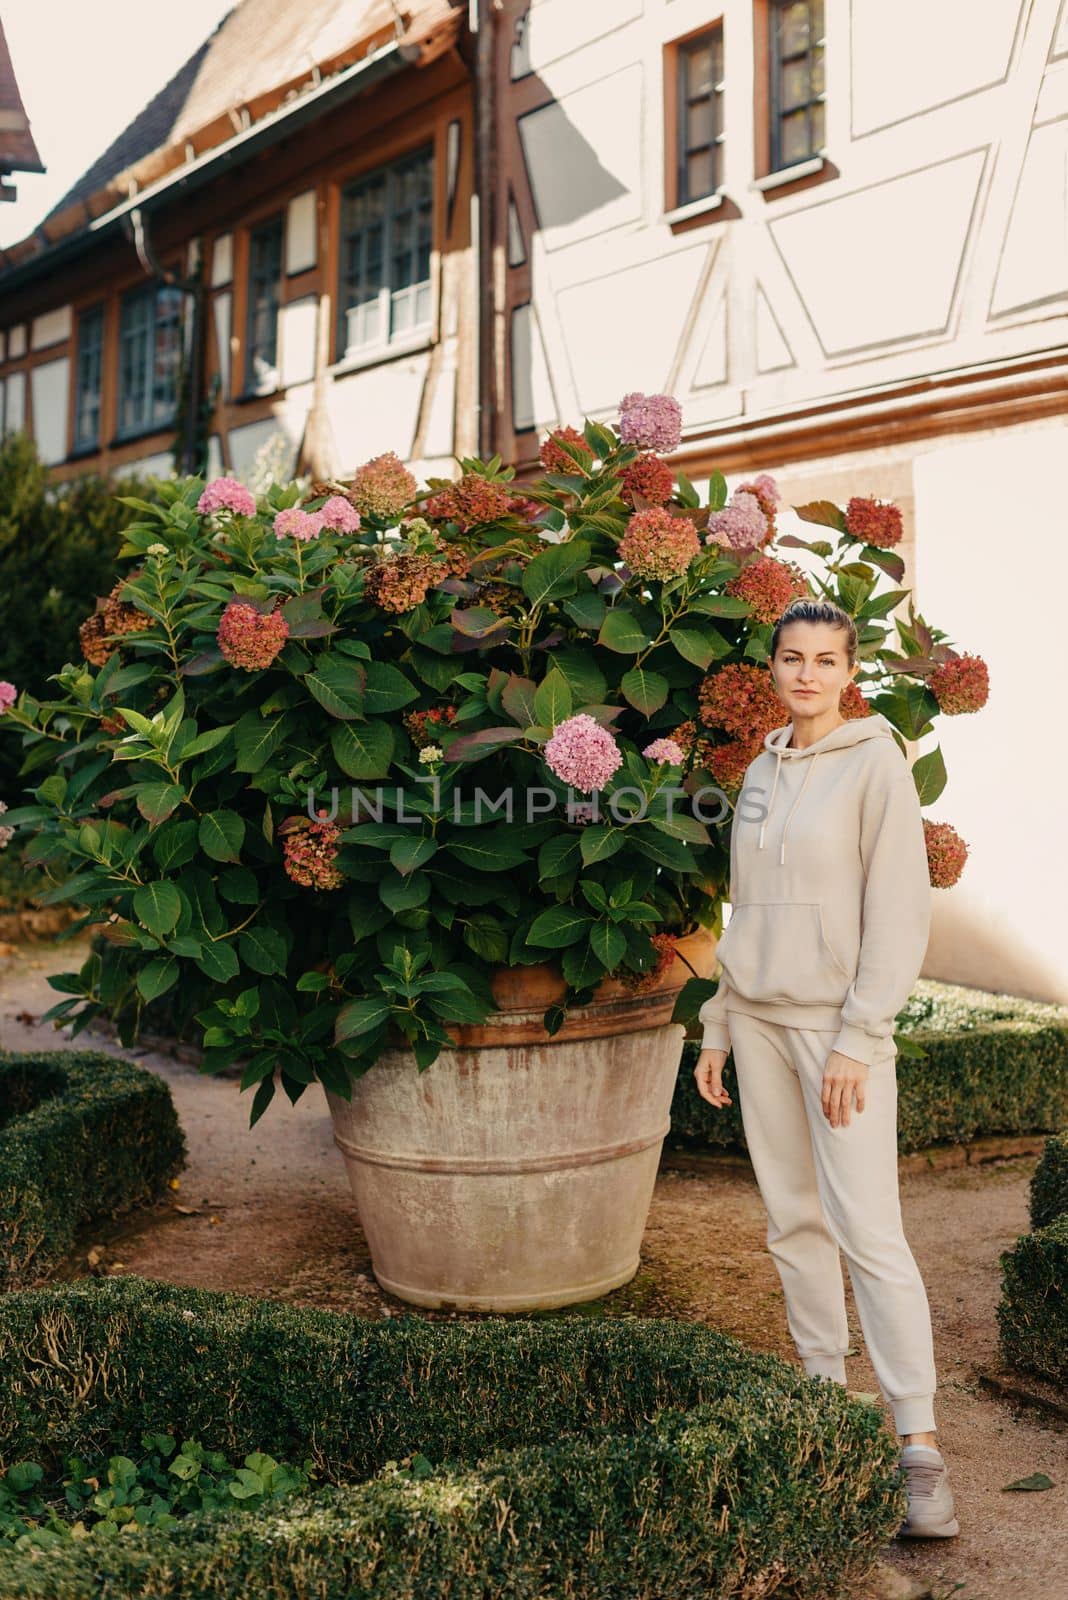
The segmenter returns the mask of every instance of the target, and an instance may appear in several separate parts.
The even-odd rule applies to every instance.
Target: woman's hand
[[[728,1052],[721,1049],[702,1049],[699,1054],[694,1073],[699,1094],[714,1107],[722,1108],[731,1103],[731,1098],[722,1085],[722,1071],[727,1058]]]
[[[852,1100],[855,1092],[858,1113],[862,1113],[865,1107],[865,1092],[869,1069],[867,1065],[836,1051],[832,1051],[825,1065],[822,1083],[822,1105],[824,1113],[832,1127],[849,1126]]]

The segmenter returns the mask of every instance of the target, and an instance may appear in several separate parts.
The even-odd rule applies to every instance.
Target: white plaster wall
[[[40,457],[44,465],[53,465],[63,460],[67,453],[67,439],[70,363],[67,357],[34,366],[31,373],[34,435]]]
[[[1064,850],[1065,784],[1068,773],[1068,748],[1059,728],[1064,644],[1058,602],[1068,590],[1068,521],[1063,498],[1063,465],[1068,456],[1068,422],[1008,430],[975,440],[927,447],[914,463],[918,607],[930,622],[948,631],[958,650],[982,655],[990,668],[991,694],[979,715],[939,716],[936,727],[950,777],[943,794],[924,815],[951,823],[970,846],[970,859],[956,888],[935,891],[933,929],[925,975],[1053,1002],[1068,1003],[1068,851]]]

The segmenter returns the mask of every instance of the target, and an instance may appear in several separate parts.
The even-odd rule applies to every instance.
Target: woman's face
[[[845,649],[846,630],[822,622],[796,621],[781,629],[778,647],[771,669],[777,691],[791,715],[810,717],[838,710],[841,692],[859,670],[859,661],[850,668]]]

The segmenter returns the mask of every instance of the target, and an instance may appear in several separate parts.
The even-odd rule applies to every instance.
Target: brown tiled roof
[[[42,221],[35,244],[23,240],[3,253],[6,261],[19,260],[45,239],[52,242],[77,231],[127,195],[216,146],[294,96],[397,37],[422,47],[427,60],[454,38],[459,17],[467,12],[465,0],[325,0],[240,0],[206,40],[103,154],[99,156]]]
[[[45,169],[36,147],[16,80],[9,50],[0,19],[0,172],[21,171],[43,173]]]

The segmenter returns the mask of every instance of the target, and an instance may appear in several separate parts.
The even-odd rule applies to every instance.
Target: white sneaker
[[[901,1460],[907,1476],[908,1509],[906,1518],[898,1530],[898,1536],[915,1537],[951,1537],[959,1534],[959,1524],[956,1518],[953,1495],[949,1483],[948,1469],[940,1451],[936,1447],[913,1443],[902,1447]]]

